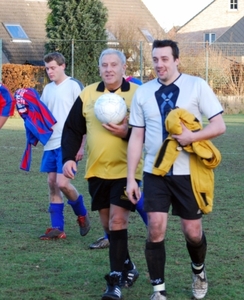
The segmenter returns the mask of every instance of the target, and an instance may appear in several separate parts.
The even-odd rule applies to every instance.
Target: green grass
[[[65,206],[65,214],[67,239],[59,241],[41,241],[37,238],[49,225],[47,180],[46,175],[39,172],[39,168],[42,152],[42,145],[38,144],[32,151],[32,162],[30,172],[25,172],[19,169],[19,163],[25,147],[25,133],[22,120],[17,118],[11,118],[0,131],[0,183],[0,251],[1,255],[0,268],[0,300],[99,300],[105,288],[105,283],[103,276],[109,271],[108,250],[89,250],[88,246],[104,233],[99,223],[98,212],[90,212],[92,228],[86,237],[80,237],[76,219],[68,205]],[[203,222],[208,244],[208,250],[206,262],[209,283],[209,291],[205,299],[210,300],[244,299],[243,281],[244,257],[243,249],[244,233],[244,195],[243,191],[244,183],[243,167],[244,163],[244,140],[243,136],[244,128],[244,115],[226,115],[225,120],[228,128],[224,135],[214,140],[215,145],[219,148],[222,154],[222,162],[215,172],[215,192],[214,209],[211,214],[204,216]],[[184,300],[191,299],[191,284],[190,261],[187,253],[178,218],[170,216],[166,240],[167,261],[166,266],[166,284],[169,300]],[[149,281],[144,254],[144,245],[146,237],[146,229],[139,216],[136,212],[131,215],[129,229],[129,245],[132,258],[140,273],[139,279],[131,289],[123,289],[124,300],[148,300],[153,291]],[[90,209],[90,199],[87,189],[87,182],[83,179],[85,162],[81,162],[74,184],[85,197],[86,204]]]

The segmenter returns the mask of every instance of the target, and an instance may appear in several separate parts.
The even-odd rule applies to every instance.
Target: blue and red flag
[[[16,100],[16,107],[19,114],[23,119],[26,131],[26,139],[27,141],[25,150],[21,161],[20,168],[21,169],[26,171],[30,171],[31,157],[31,145],[36,146],[39,140],[44,146],[46,144],[53,132],[52,127],[57,121],[44,103],[40,100],[40,96],[36,90],[32,88],[22,88],[15,91],[14,97]]]

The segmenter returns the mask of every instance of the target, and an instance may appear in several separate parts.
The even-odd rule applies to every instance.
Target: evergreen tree
[[[66,1],[62,0],[48,0],[48,5],[51,11],[47,19],[46,28],[48,41],[46,44],[46,52],[60,51],[65,56],[66,60],[66,71],[68,75],[71,75],[72,58],[72,48],[74,52],[74,77],[82,81],[83,84],[86,85],[99,80],[98,69],[98,59],[100,54],[103,49],[107,48],[106,39],[107,39],[105,27],[107,20],[107,9],[100,0],[70,0]],[[73,49],[72,46],[72,39],[73,41]]]

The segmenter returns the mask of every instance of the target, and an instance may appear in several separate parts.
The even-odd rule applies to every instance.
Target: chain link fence
[[[201,77],[206,80],[218,95],[244,95],[244,82],[243,78],[244,68],[244,44],[223,43],[216,43],[209,45],[205,43],[179,43],[180,53],[180,71],[183,72]],[[107,47],[119,49],[119,50],[123,51],[127,59],[127,71],[128,75],[132,75],[139,78],[144,82],[154,77],[151,55],[151,44],[140,41],[108,41]],[[73,41],[64,42],[66,47],[70,49],[70,56],[66,58],[67,62],[71,67],[71,75],[75,77],[78,72],[76,68],[76,62],[81,54],[83,44],[84,48],[89,43],[94,43],[94,41],[79,40]],[[80,51],[75,51],[77,47]]]
[[[179,43],[180,55],[180,63],[179,67],[180,71],[189,74],[199,76],[207,81],[217,95],[227,113],[244,113],[244,43],[215,43],[210,45],[207,43]],[[127,59],[127,75],[131,75],[138,78],[142,81],[145,82],[155,77],[154,71],[152,65],[151,53],[152,45],[148,43],[139,41],[109,41],[107,46],[123,51]],[[75,43],[90,43],[87,41],[74,41],[70,44],[72,56],[68,58],[72,63],[73,76],[75,76],[77,71],[75,62],[80,53],[75,51]]]
[[[180,53],[180,71],[201,77],[207,81],[217,95],[227,113],[244,113],[244,43],[215,43],[210,45],[207,43],[179,43]]]
[[[233,113],[244,112],[244,43],[215,43],[211,44],[203,43],[195,43],[179,42],[180,56],[180,63],[179,67],[180,71],[189,74],[198,76],[206,80],[220,99],[225,109],[229,109],[231,105]],[[138,78],[145,82],[155,77],[152,65],[152,60],[151,56],[152,44],[143,41],[121,40],[111,40],[106,42],[105,47],[118,49],[124,52],[127,60],[127,74]],[[97,43],[103,43],[106,41],[69,40],[52,40],[55,50],[63,52],[60,49],[65,49],[65,54],[67,65],[67,69],[70,75],[79,79],[87,77],[80,75],[86,71],[80,70],[80,61],[82,56],[82,63],[85,68],[89,68],[89,61],[93,60],[98,65],[98,57],[92,57],[92,52],[89,58],[84,57],[83,53],[85,49],[95,47]],[[45,44],[51,41],[42,41],[38,40],[32,42],[38,42],[38,47],[42,47],[39,52],[44,54],[45,50]],[[98,68],[93,71],[98,75]],[[2,55],[2,51],[0,51],[0,56]],[[43,56],[38,59],[42,60]]]
[[[127,61],[127,75],[132,75],[144,81],[148,80],[152,70],[151,59],[151,45],[147,43],[139,41],[133,41],[129,40],[123,41],[112,40],[105,43],[107,48],[114,48],[120,50],[125,54]],[[84,61],[86,58],[83,54],[84,50],[87,53],[86,49],[93,46],[96,47],[96,43],[103,43],[106,41],[73,40],[59,41],[51,40],[52,48],[58,51],[65,52],[66,64],[69,75],[78,79],[81,79],[82,70],[79,70],[79,66],[80,56]],[[95,57],[96,62],[98,67],[98,61],[99,57]],[[89,64],[90,57],[87,59],[87,64]],[[86,63],[86,61],[82,63]],[[98,68],[97,73],[98,75]]]

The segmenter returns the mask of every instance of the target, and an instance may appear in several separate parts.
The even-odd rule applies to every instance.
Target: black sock
[[[125,259],[124,265],[124,269],[128,271],[128,270],[132,270],[133,268],[133,264],[130,258],[130,256],[128,251],[127,249],[126,261]]]
[[[164,240],[163,241],[154,243],[146,241],[145,255],[149,272],[151,284],[153,285],[157,285],[165,283],[164,282],[164,274],[165,262],[166,258]]]
[[[187,247],[192,263],[196,266],[200,266],[204,264],[206,254],[207,250],[207,243],[206,238],[204,233],[203,231],[202,238],[202,239],[199,244],[193,244],[187,241],[186,242]]]
[[[124,263],[126,259],[128,250],[128,246],[127,229],[123,229],[123,230],[114,231],[110,231],[110,243],[109,252],[110,264],[111,272],[115,271],[118,272],[122,272],[124,268]]]

